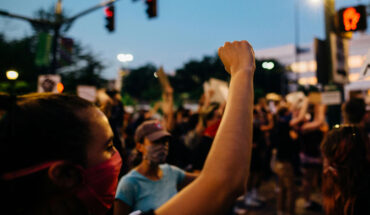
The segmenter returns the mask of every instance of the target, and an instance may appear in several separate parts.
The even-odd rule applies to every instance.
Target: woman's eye
[[[114,150],[114,146],[113,143],[109,143],[111,144],[107,145],[106,149],[109,151],[110,151]]]

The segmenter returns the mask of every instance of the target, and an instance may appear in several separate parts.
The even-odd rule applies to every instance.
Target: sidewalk
[[[239,197],[235,207],[234,208],[234,214],[237,215],[276,215],[276,198],[275,183],[272,179],[268,181],[263,183],[260,189],[260,194],[265,197],[267,201],[263,207],[259,209],[248,209],[243,201],[243,197]],[[324,212],[320,212],[306,211],[303,206],[305,201],[300,194],[302,192],[299,192],[298,197],[296,201],[296,210],[295,208],[296,215],[324,215]],[[312,200],[321,204],[322,200],[321,192],[318,190],[312,194]]]

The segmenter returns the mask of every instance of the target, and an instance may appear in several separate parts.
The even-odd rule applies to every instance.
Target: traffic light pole
[[[324,5],[325,23],[325,30],[327,49],[328,56],[329,62],[328,60],[329,66],[328,64],[329,74],[329,83],[333,82],[333,76],[332,72],[333,68],[333,56],[332,49],[331,44],[332,46],[332,40],[331,33],[334,32],[334,26],[335,8],[335,0],[325,0],[323,1]]]
[[[343,85],[339,85],[335,84],[333,74],[333,69],[334,65],[333,58],[335,53],[332,52],[333,38],[331,35],[335,30],[335,24],[334,22],[336,14],[335,7],[335,0],[324,0],[325,27],[326,40],[326,44],[328,57],[328,69],[329,74],[328,76],[329,80],[329,84],[326,90],[339,90],[341,94],[342,100],[344,99]],[[331,127],[336,124],[341,124],[341,105],[332,105],[328,106],[327,113],[327,118],[329,126]]]

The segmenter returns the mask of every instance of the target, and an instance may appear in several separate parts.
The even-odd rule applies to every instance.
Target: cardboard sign
[[[207,91],[212,90],[213,92],[213,94],[210,99],[210,102],[214,102],[221,103],[225,102],[227,99],[229,89],[228,88],[228,83],[218,79],[212,78],[208,81],[210,82],[203,85],[205,92],[209,92]],[[206,93],[206,94],[207,95],[209,93]]]
[[[321,93],[321,103],[327,105],[337,105],[341,104],[341,95],[339,91],[332,91],[330,92],[325,92]]]
[[[287,101],[288,102],[292,104],[298,104],[302,102],[306,96],[305,96],[303,92],[293,92],[286,95],[286,99]]]
[[[97,90],[95,86],[78,85],[77,88],[77,95],[82,98],[91,102],[95,102],[96,100],[97,94]]]
[[[36,91],[40,93],[47,92],[58,93],[57,86],[61,81],[61,75],[49,74],[47,75],[39,75],[38,78],[38,91]]]
[[[158,71],[156,73],[157,75],[163,90],[167,89],[168,86],[171,86],[167,76],[164,71],[163,67],[160,67]]]
[[[321,94],[320,92],[311,92],[308,96],[309,103],[314,104],[318,104],[322,103],[322,99]]]

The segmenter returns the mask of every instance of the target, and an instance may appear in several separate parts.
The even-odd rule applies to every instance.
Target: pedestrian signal
[[[339,22],[339,31],[342,32],[351,32],[360,30],[362,31],[366,30],[367,26],[367,18],[366,7],[363,5],[358,5],[360,6],[344,8],[340,10],[339,10],[338,14]]]

